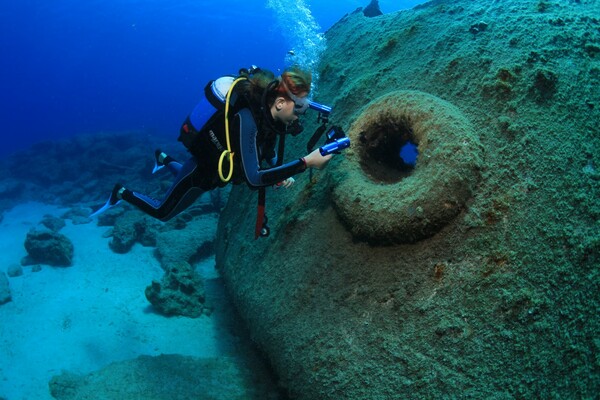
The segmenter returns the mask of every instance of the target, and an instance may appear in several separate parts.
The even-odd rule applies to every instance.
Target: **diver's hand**
[[[331,153],[325,156],[321,156],[319,149],[315,149],[317,150],[312,151],[309,155],[305,156],[304,159],[307,168],[313,168],[322,169],[329,161],[332,157]]]
[[[286,179],[285,180],[274,185],[274,188],[277,189],[282,188],[280,187],[286,188],[286,189],[290,187],[295,183],[295,179],[292,177]]]

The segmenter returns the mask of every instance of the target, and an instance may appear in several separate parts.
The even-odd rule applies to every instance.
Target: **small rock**
[[[21,266],[19,265],[13,264],[8,267],[6,273],[9,277],[15,277],[23,275],[23,270]]]
[[[10,292],[8,280],[4,272],[0,273],[0,305],[4,304],[12,300]]]
[[[74,225],[80,225],[89,223],[93,220],[89,216],[91,213],[91,209],[84,207],[74,207],[62,215],[62,218],[66,219],[70,219]]]
[[[116,219],[114,228],[112,232],[112,239],[109,243],[110,248],[116,253],[123,254],[128,253],[136,242],[140,243],[145,246],[152,246],[156,245],[156,241],[157,223],[138,211],[128,211]]]
[[[100,214],[97,218],[97,226],[108,226],[113,227],[116,223],[117,219],[127,212],[132,210],[126,206],[120,207],[113,207]]]
[[[383,15],[383,13],[380,8],[378,0],[372,0],[367,7],[364,8],[363,13],[366,17],[374,17],[378,16]]]
[[[61,218],[56,217],[51,215],[45,215],[44,218],[41,223],[43,225],[47,228],[54,232],[58,232],[59,231],[66,225],[64,220]]]
[[[37,265],[33,265],[32,270],[32,272],[39,272],[43,269],[42,268],[40,264],[35,264]]]
[[[151,285],[146,288],[145,293],[146,297],[151,304],[161,313],[169,316],[174,315],[188,316],[193,318],[201,316],[203,313],[205,298],[204,284],[200,276],[196,273],[191,265],[186,262],[182,262],[169,268],[165,274],[161,282],[153,281]]]
[[[21,262],[22,265],[31,265],[39,263],[57,266],[70,266],[72,263],[74,248],[72,242],[64,235],[50,231],[42,231],[33,229],[28,233],[25,242],[25,248],[29,254]]]
[[[471,25],[469,32],[476,34],[484,31],[487,29],[488,25],[486,22],[481,21],[481,22]]]

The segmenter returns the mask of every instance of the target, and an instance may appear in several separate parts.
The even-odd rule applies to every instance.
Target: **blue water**
[[[11,153],[41,141],[63,138],[81,133],[134,130],[175,137],[181,122],[194,106],[206,81],[220,75],[237,72],[239,68],[253,64],[276,70],[291,62],[286,57],[288,50],[309,44],[345,14],[368,4],[368,0],[294,1],[269,0],[285,7],[267,7],[267,0],[180,1],[154,0],[87,0],[21,0],[5,1],[0,12],[0,88],[1,92],[0,127],[4,140],[0,155]],[[380,5],[384,13],[411,7],[423,1],[381,0]],[[322,50],[314,43],[300,50],[300,56],[310,58]]]

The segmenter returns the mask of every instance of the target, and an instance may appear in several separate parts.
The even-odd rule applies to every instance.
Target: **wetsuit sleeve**
[[[276,141],[275,137],[263,144],[262,148],[261,148],[259,153],[261,158],[266,160],[267,163],[272,167],[277,166],[277,162],[278,158],[275,149]]]
[[[256,124],[250,110],[246,109],[242,109],[234,118],[234,129],[236,129],[239,138],[241,162],[247,180],[250,185],[257,187],[274,185],[290,177],[306,170],[306,165],[303,159],[299,159],[277,167],[266,169],[261,169],[256,142],[258,131]]]

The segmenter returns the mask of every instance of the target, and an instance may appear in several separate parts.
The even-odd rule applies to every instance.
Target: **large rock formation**
[[[218,214],[211,213],[191,218],[187,221],[183,221],[184,217],[189,216],[185,213],[178,217],[181,226],[175,225],[175,229],[167,230],[158,234],[156,238],[156,255],[165,270],[173,264],[182,262],[187,262],[191,263],[208,255],[213,253],[214,249],[213,245],[218,221]]]
[[[290,191],[268,194],[267,207],[272,237],[253,242],[255,192],[236,186],[220,222],[217,242],[217,263],[257,343],[262,347],[291,394],[301,399],[440,398],[522,398],[595,397],[600,387],[599,332],[600,186],[599,160],[600,8],[598,1],[475,2],[437,0],[410,10],[368,19],[359,13],[347,16],[327,32],[328,49],[321,61],[318,101],[334,106],[333,122],[342,125],[354,138],[352,147],[309,182],[307,172]],[[377,113],[392,113],[392,108],[368,109],[389,94],[399,90],[437,99],[469,129],[456,133],[430,121],[419,138],[415,133],[419,117],[438,110],[414,104],[407,107],[393,124],[368,125],[360,121]],[[387,129],[395,139],[412,133],[420,152],[415,171],[398,173],[393,166],[373,157]],[[304,143],[296,143],[288,158],[303,155]],[[405,241],[398,226],[408,227],[413,235]],[[386,142],[396,152],[402,139]],[[454,167],[465,171],[464,179],[456,179]],[[431,188],[435,203],[419,187]],[[426,142],[433,129],[436,142]]]
[[[259,400],[276,398],[277,394],[265,375],[261,375],[262,371],[239,363],[235,358],[200,358],[177,355],[161,355],[156,357],[141,356],[133,360],[113,363],[102,369],[86,375],[77,375],[66,372],[54,377],[49,384],[50,392],[55,399],[63,400],[100,399],[156,400],[170,399]]]

